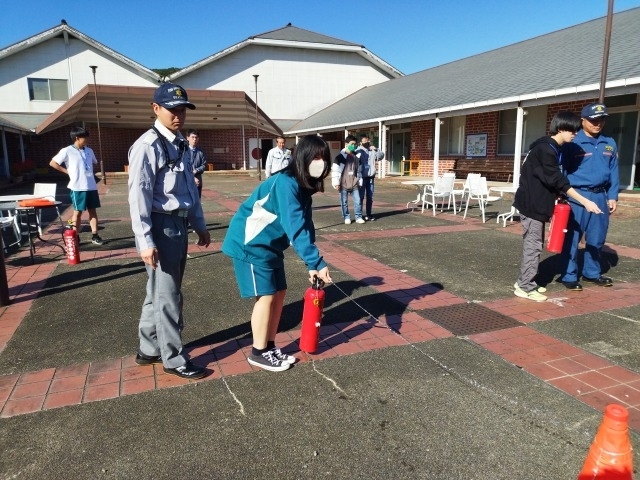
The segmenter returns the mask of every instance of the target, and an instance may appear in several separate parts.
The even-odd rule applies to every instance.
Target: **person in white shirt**
[[[71,222],[79,236],[81,229],[81,219],[83,210],[87,210],[89,215],[89,221],[92,233],[92,243],[102,246],[104,242],[98,233],[98,218],[96,209],[101,206],[94,174],[94,167],[98,162],[92,149],[85,145],[90,132],[83,127],[74,127],[70,133],[73,144],[62,149],[56,154],[50,162],[50,166],[56,170],[69,176],[70,180],[68,186],[74,210]]]
[[[270,150],[267,157],[265,167],[265,174],[267,178],[273,174],[287,167],[291,161],[291,151],[285,148],[285,138],[279,135],[276,139],[277,147]]]

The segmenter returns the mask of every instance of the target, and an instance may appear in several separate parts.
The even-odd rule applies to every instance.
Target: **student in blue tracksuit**
[[[601,134],[607,115],[606,107],[598,103],[592,103],[583,108],[581,114],[582,128],[577,134],[572,143],[566,144],[563,149],[562,166],[572,187],[585,197],[597,204],[602,214],[591,213],[578,203],[570,199],[571,211],[562,257],[564,270],[560,279],[566,288],[576,291],[583,290],[579,280],[577,259],[579,240],[584,233],[586,242],[582,272],[582,280],[599,286],[607,287],[612,285],[612,279],[601,274],[600,253],[605,241],[609,223],[610,214],[616,210],[619,190],[619,178],[616,142],[611,138]]]
[[[256,297],[251,320],[253,343],[252,354],[247,358],[250,364],[269,371],[284,371],[297,361],[295,357],[285,354],[274,345],[287,287],[284,266],[284,251],[291,245],[308,268],[310,283],[316,275],[326,283],[331,283],[328,267],[315,245],[315,229],[312,219],[312,194],[324,191],[323,181],[330,172],[331,162],[329,146],[319,136],[309,135],[304,137],[297,146],[292,162],[284,169],[268,177],[239,208],[231,221],[222,246],[222,251],[233,259],[235,273],[241,297],[245,298]]]

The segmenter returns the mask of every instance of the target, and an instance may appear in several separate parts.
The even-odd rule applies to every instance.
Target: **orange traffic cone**
[[[597,432],[579,476],[577,480],[632,480],[633,469],[632,464],[632,450],[628,430],[628,421],[629,415],[627,409],[619,405],[611,404],[606,407],[603,420]]]

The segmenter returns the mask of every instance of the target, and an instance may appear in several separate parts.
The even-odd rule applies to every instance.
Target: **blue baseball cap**
[[[170,83],[165,83],[156,89],[153,99],[153,102],[165,108],[170,109],[183,105],[190,109],[194,109],[197,107],[188,101],[187,93],[181,86]]]
[[[583,107],[581,114],[581,118],[591,119],[595,119],[601,117],[608,117],[606,106],[602,104],[598,103],[592,103]]]

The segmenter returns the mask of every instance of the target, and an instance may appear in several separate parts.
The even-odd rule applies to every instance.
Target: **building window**
[[[29,96],[30,100],[59,101],[65,101],[69,99],[67,80],[34,78],[28,78],[28,82]]]
[[[439,152],[440,155],[464,155],[464,131],[466,116],[458,116],[456,117],[449,117],[442,120],[443,122],[440,127]]]
[[[547,131],[546,118],[547,120],[547,105],[543,106],[529,107],[525,109],[527,113],[524,117],[523,124],[523,137],[521,153],[526,153],[529,149],[529,145],[539,138],[545,135]],[[517,110],[500,110],[497,155],[513,155],[515,150]]]

